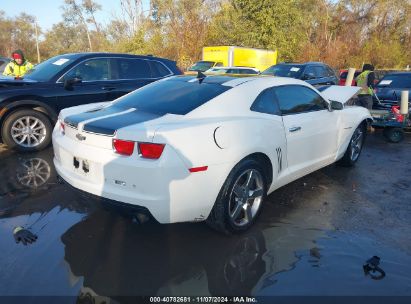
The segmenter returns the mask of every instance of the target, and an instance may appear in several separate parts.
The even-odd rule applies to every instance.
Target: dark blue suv
[[[49,59],[36,66],[21,79],[15,79],[11,77],[0,78],[0,124],[2,141],[10,147],[22,151],[41,150],[51,142],[52,125],[56,122],[58,114],[61,109],[83,104],[110,101],[152,82],[169,76],[181,74],[174,61],[156,57],[124,54],[102,53],[77,53],[57,56]]]
[[[289,77],[303,80],[315,86],[330,85],[334,85],[338,84],[338,79],[333,69],[332,69],[327,65],[323,63],[319,62],[307,62],[305,63],[282,63],[274,65],[263,71],[260,75],[267,75],[283,77]]]

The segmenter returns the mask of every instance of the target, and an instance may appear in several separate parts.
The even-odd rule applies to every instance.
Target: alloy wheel
[[[360,127],[356,129],[352,137],[350,145],[351,145],[351,160],[355,162],[358,158],[360,154],[363,142],[363,138],[364,134],[362,129]]]
[[[47,130],[45,124],[39,119],[35,117],[31,116],[25,116],[18,119],[12,124],[11,131],[11,136],[15,143],[20,146],[30,148],[35,147],[39,145],[43,142],[46,137]]]
[[[230,195],[229,206],[229,217],[233,224],[237,226],[242,226],[246,225],[252,221],[258,212],[264,195],[264,183],[263,178],[260,172],[254,169],[249,169],[241,174],[235,183]]]

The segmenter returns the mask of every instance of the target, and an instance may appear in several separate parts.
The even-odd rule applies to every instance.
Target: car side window
[[[152,78],[151,74],[151,70],[149,64],[147,60],[140,59],[126,58],[118,58],[117,63],[118,75],[119,79],[129,79]]]
[[[328,77],[328,76],[327,72],[323,66],[315,66],[314,68],[316,77],[320,78],[327,77]]]
[[[318,75],[316,75],[316,71],[313,66],[307,66],[304,71],[304,77],[305,79],[309,79],[318,78]]]
[[[261,92],[257,97],[250,108],[251,111],[275,115],[281,115],[281,113],[277,103],[275,95],[274,90],[273,88],[268,88]]]
[[[97,59],[91,59],[83,62],[76,66],[67,73],[64,77],[64,79],[79,78],[83,81],[95,81],[110,80],[111,78],[109,71],[109,59],[105,58],[99,58]]]
[[[151,77],[154,78],[159,78],[167,76],[173,73],[163,64],[157,61],[148,60],[151,68]]]
[[[248,69],[242,69],[238,71],[241,73],[239,74],[257,74],[254,70]]]
[[[215,67],[219,67],[223,66],[223,63],[221,62],[217,62],[215,65]]]
[[[306,112],[317,111],[327,109],[327,104],[325,100],[317,93],[311,89],[307,87],[298,85],[292,85],[290,86],[281,86],[275,88],[275,95],[278,101],[281,113],[284,115],[295,114]]]
[[[327,66],[326,68],[328,73],[328,76],[331,77],[335,77],[335,73],[333,69],[331,67]]]

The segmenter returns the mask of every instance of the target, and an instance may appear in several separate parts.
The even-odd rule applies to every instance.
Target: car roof
[[[262,76],[239,77],[235,75],[210,75],[203,78],[202,83],[214,84],[218,84],[226,86],[235,87],[245,83],[255,82],[262,83],[268,83],[273,86],[277,86],[289,84],[301,84],[307,86],[308,84],[304,81],[292,78],[286,77]],[[167,78],[161,81],[179,81],[194,82],[198,80],[197,76],[189,75],[183,75],[181,76],[176,76]]]
[[[257,70],[257,69],[252,67],[248,67],[232,66],[221,66],[217,67],[213,67],[210,69],[232,69],[230,68],[235,69],[246,69]]]
[[[297,65],[301,66],[308,65],[328,65],[322,62],[316,62],[312,61],[314,62],[306,62],[302,63],[292,62],[282,62],[278,63],[278,65],[282,64],[283,65]]]
[[[132,58],[149,59],[153,59],[165,61],[173,61],[168,59],[159,57],[155,57],[150,55],[140,55],[121,53],[98,52],[84,52],[82,53],[68,53],[59,55],[59,57],[70,57],[74,59],[82,58],[97,57],[115,57]]]

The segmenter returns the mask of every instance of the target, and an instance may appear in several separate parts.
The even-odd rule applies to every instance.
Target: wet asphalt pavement
[[[400,144],[387,144],[378,132],[369,136],[356,168],[344,168],[332,165],[284,187],[271,194],[256,225],[245,234],[228,237],[217,234],[202,223],[161,225],[152,220],[142,223],[142,218],[129,210],[112,206],[78,193],[67,186],[58,183],[52,160],[52,149],[32,154],[20,154],[0,148],[0,296],[24,295],[31,296],[74,296],[70,302],[96,296],[107,302],[121,302],[121,296],[153,295],[240,295],[263,296],[308,295],[411,296],[411,134]],[[385,272],[385,277],[378,279],[364,273],[362,264],[375,254],[381,258],[380,266]],[[19,225],[38,235],[37,241],[26,246],[13,240],[13,229]]]

